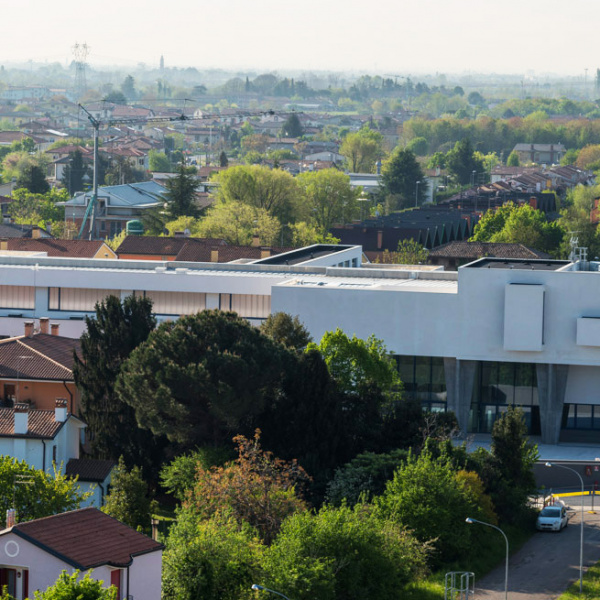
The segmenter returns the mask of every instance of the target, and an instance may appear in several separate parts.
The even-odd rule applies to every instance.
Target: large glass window
[[[437,357],[395,356],[395,358],[400,378],[403,384],[405,398],[419,400],[426,411],[445,411],[447,396],[443,358]]]

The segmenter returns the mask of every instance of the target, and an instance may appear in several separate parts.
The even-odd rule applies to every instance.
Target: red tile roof
[[[77,240],[64,240],[48,238],[40,239],[32,239],[14,238],[7,241],[7,249],[15,251],[24,251],[47,252],[49,257],[64,257],[93,258],[105,244],[101,241]],[[107,250],[109,257],[113,256]]]
[[[176,256],[190,239],[197,243],[203,243],[209,246],[222,245],[226,244],[225,240],[219,239],[176,237],[133,236],[127,236],[120,245],[116,251],[118,255],[125,254],[172,256]]]
[[[30,409],[28,412],[28,429],[26,434],[14,434],[14,408],[0,408],[0,437],[21,437],[32,438],[53,439],[66,422],[55,421],[55,410],[42,410]],[[75,418],[71,416],[68,418]]]
[[[48,552],[79,570],[85,570],[105,565],[117,567],[127,567],[132,563],[135,556],[145,554],[163,549],[163,545],[142,534],[95,508],[87,508],[18,524],[8,530]]]
[[[72,382],[73,353],[80,350],[80,341],[75,339],[45,334],[37,334],[30,338],[26,337],[10,338],[0,341],[0,378],[7,379],[27,379],[68,381]]]
[[[550,258],[549,254],[528,247],[519,243],[496,243],[471,241],[453,241],[437,247],[429,251],[429,257],[470,258],[476,259],[481,257],[536,259],[545,259]]]

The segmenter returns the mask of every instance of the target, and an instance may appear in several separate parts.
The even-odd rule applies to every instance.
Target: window
[[[153,310],[156,314],[175,315],[193,314],[206,309],[206,294],[202,293],[174,292],[168,292],[148,291],[144,295],[153,301]]]
[[[120,290],[99,289],[61,288],[49,288],[49,310],[94,312],[96,303],[103,301],[107,297],[111,295],[120,297]]]
[[[30,286],[18,286],[0,285],[0,308],[10,308],[31,309],[35,309],[34,287]]]
[[[231,310],[238,313],[240,317],[249,318],[262,318],[266,319],[270,314],[271,310],[271,297],[268,295],[232,294],[231,297]]]

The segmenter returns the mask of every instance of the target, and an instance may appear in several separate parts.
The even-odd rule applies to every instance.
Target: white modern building
[[[464,432],[489,432],[496,418],[512,404],[523,406],[531,434],[540,434],[544,443],[556,444],[562,438],[600,441],[600,285],[599,262],[537,261],[482,259],[450,273],[426,268],[361,266],[361,248],[356,246],[315,246],[249,263],[231,264],[0,257],[0,335],[21,332],[23,320],[46,316],[61,321],[62,335],[78,335],[83,329],[82,317],[93,312],[94,303],[109,294],[124,296],[134,293],[151,297],[160,320],[208,308],[232,309],[256,324],[273,312],[284,311],[298,316],[315,338],[337,327],[363,338],[373,334],[384,341],[397,360],[406,392],[431,410],[454,410]]]

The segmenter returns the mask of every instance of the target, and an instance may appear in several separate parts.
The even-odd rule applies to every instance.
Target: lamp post
[[[505,576],[505,600],[508,600],[508,579],[509,557],[509,544],[508,539],[506,535],[503,530],[496,526],[492,524],[468,517],[467,516],[466,522],[470,524],[476,523],[493,528],[500,532],[503,536],[505,540],[506,546]]]
[[[581,484],[582,493],[581,504],[581,516],[580,539],[580,568],[579,587],[580,595],[582,592],[583,564],[583,550],[584,528],[584,497],[585,489],[583,480],[580,474],[575,470],[569,467],[563,465],[547,462],[545,464],[546,467],[557,467],[565,469],[574,473],[579,477]]]
[[[419,184],[422,183],[418,180],[419,181],[416,181],[415,201],[415,208],[419,207],[418,206],[418,194]]]
[[[475,178],[477,171],[475,170],[473,170],[471,176],[471,187],[474,187],[475,183]]]
[[[257,584],[253,584],[252,586],[252,590],[261,591],[266,591],[280,596],[286,600],[290,600],[288,597],[283,594],[279,592],[265,587]]]

